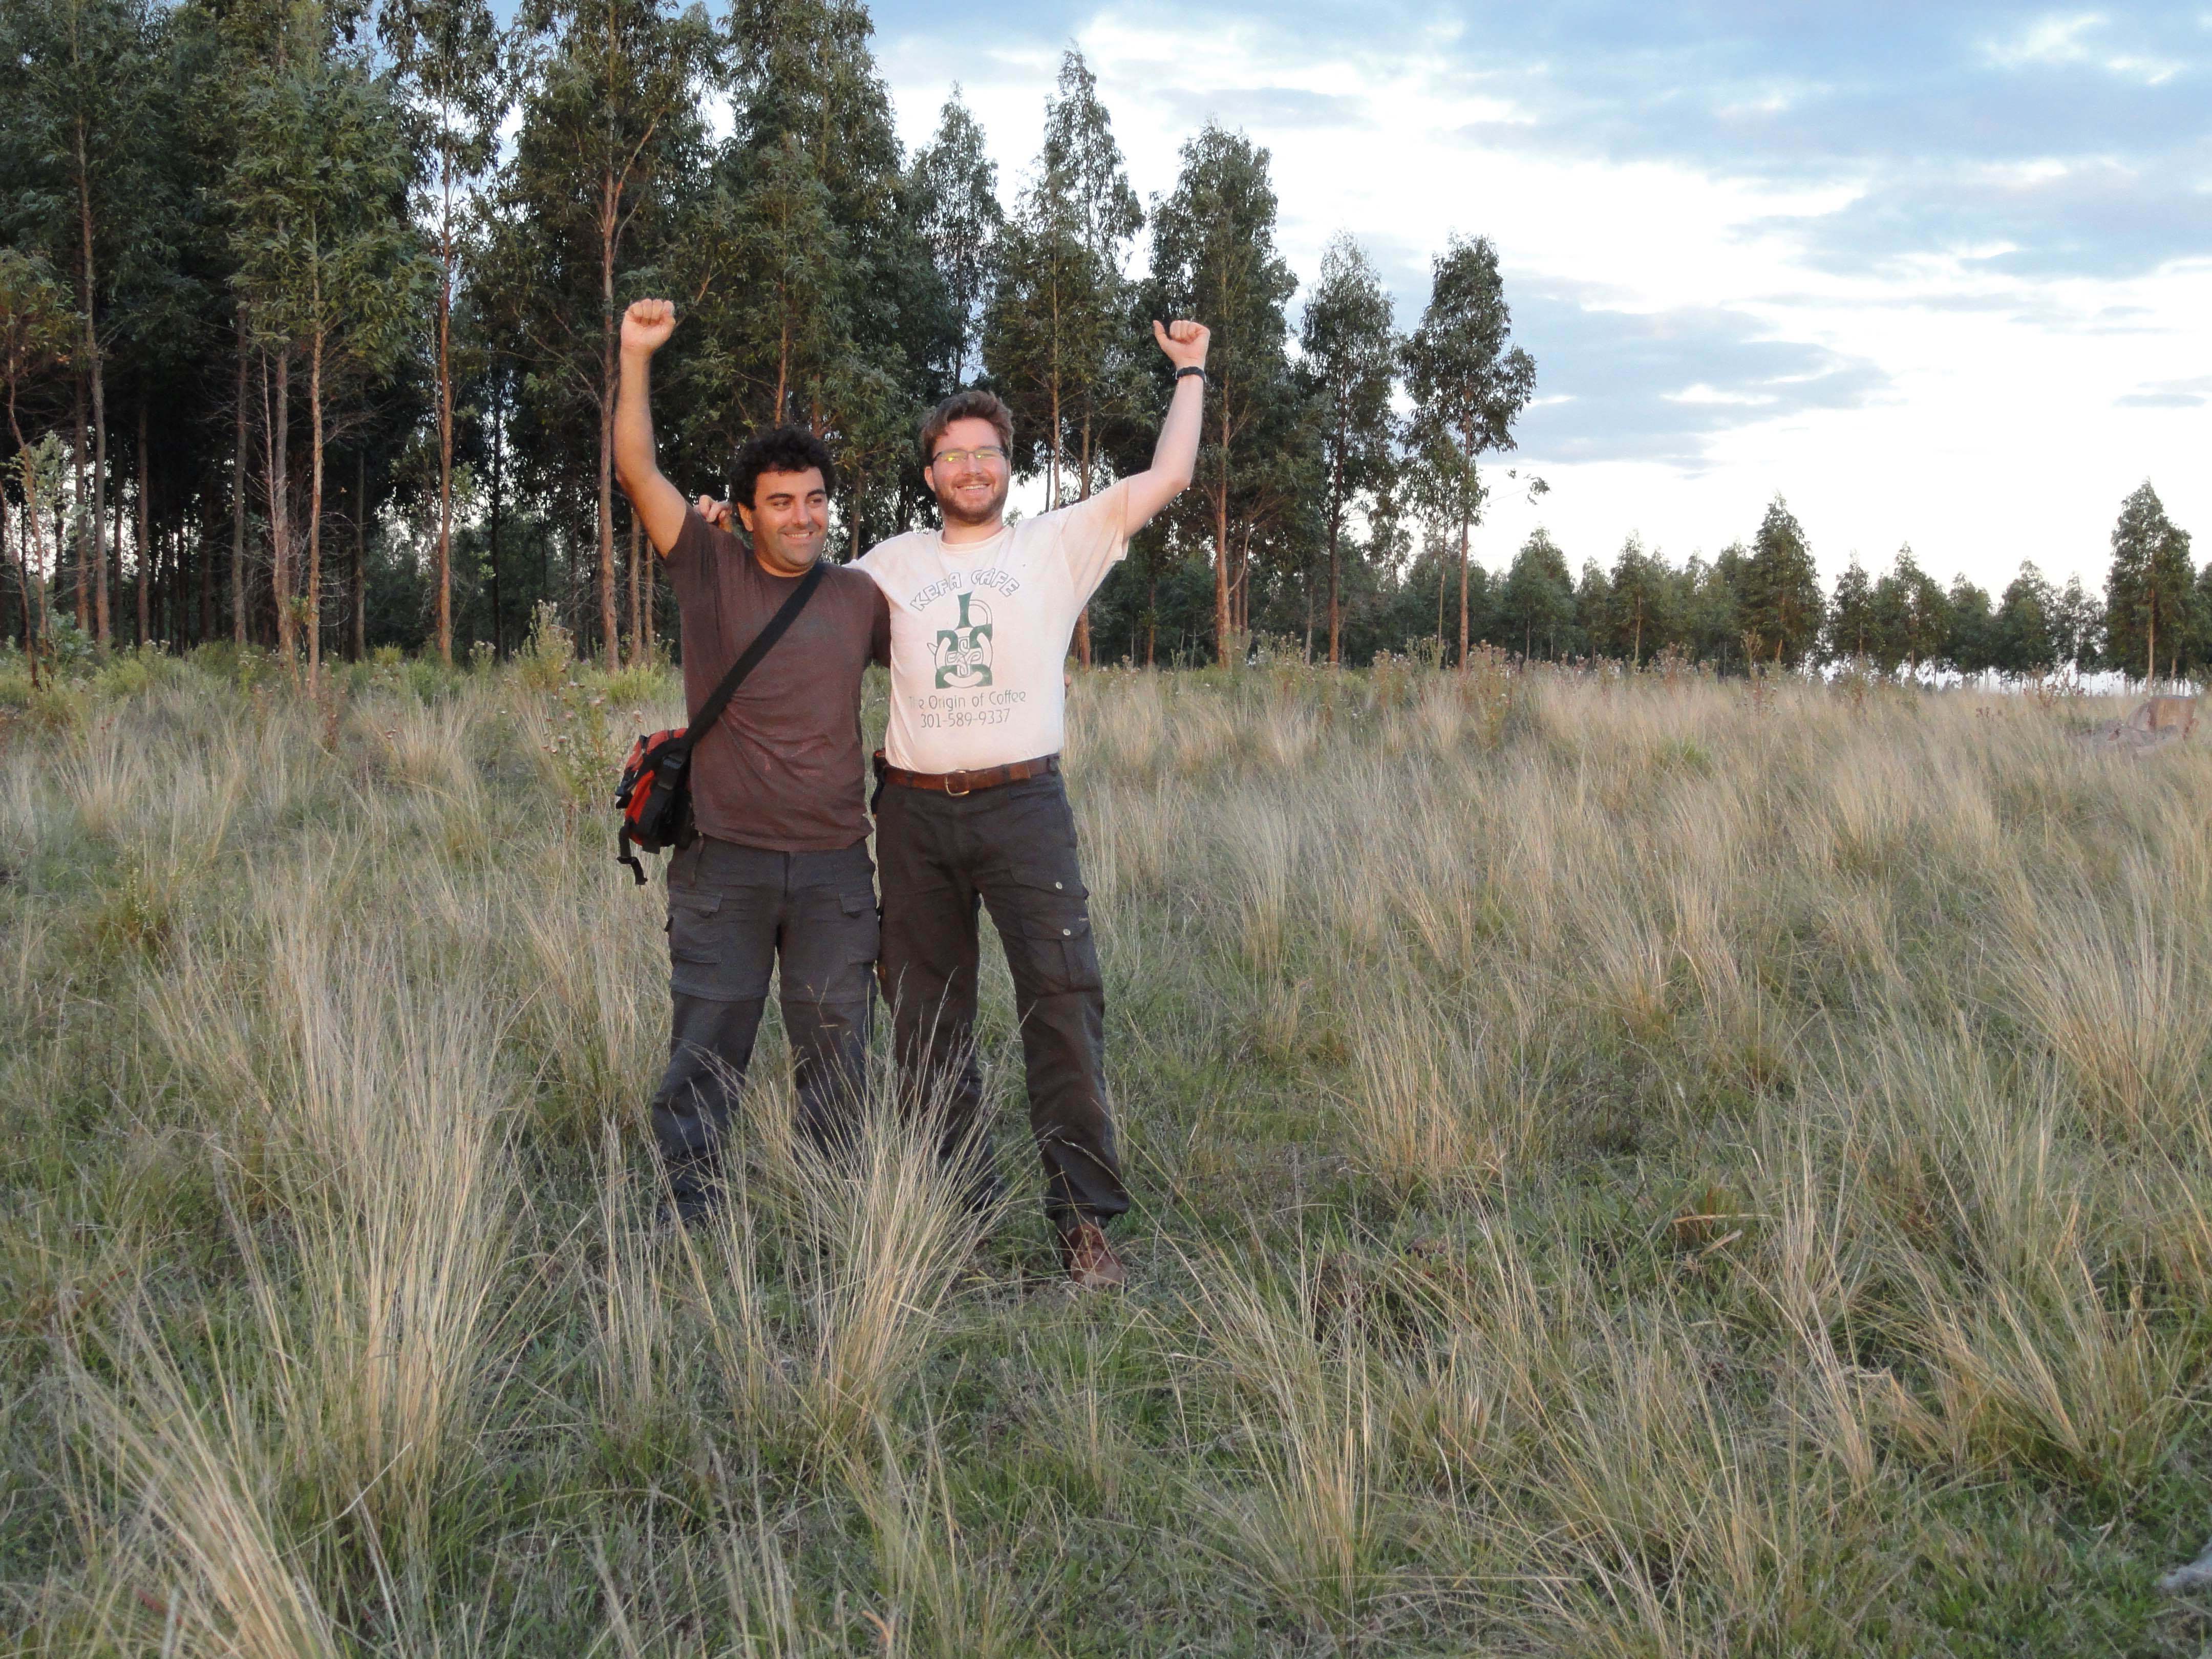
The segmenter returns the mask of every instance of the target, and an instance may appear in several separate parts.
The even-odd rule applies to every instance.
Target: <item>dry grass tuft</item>
[[[785,1042],[771,1010],[714,1224],[663,1230],[642,1118],[666,1042],[663,907],[607,860],[605,750],[677,705],[673,678],[579,663],[548,622],[520,666],[447,678],[423,663],[338,667],[316,704],[260,670],[134,659],[64,683],[7,729],[0,772],[0,1620],[33,1652],[715,1654],[1351,1651],[1710,1655],[2193,1651],[2203,1608],[2147,1588],[2201,1542],[2212,1284],[2210,752],[2181,745],[2118,759],[2070,739],[2112,714],[2085,702],[1654,672],[1302,669],[1083,675],[1071,705],[1071,775],[1108,986],[1109,1074],[1136,1191],[1127,1294],[1072,1297],[1034,1213],[1027,1144],[1009,1209],[975,1216],[955,1202],[930,1129],[878,1076],[866,1124],[833,1156],[793,1139]],[[1019,1043],[1003,971],[988,950],[981,1028],[986,1098],[1019,1142]]]

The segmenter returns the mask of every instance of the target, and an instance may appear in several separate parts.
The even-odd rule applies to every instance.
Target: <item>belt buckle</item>
[[[962,798],[972,793],[973,786],[956,790],[951,787],[951,780],[954,778],[966,778],[973,775],[966,771],[957,771],[948,775],[945,792],[951,798]]]

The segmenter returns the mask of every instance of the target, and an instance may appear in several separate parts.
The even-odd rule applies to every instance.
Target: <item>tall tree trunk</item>
[[[1080,449],[1081,477],[1079,482],[1079,501],[1086,501],[1091,494],[1092,467],[1091,453],[1091,413],[1089,400],[1085,398]],[[1086,669],[1093,665],[1093,657],[1090,612],[1090,599],[1087,594],[1076,624],[1074,641],[1075,652],[1079,665]]]
[[[501,538],[503,501],[504,393],[495,410],[493,433],[492,479],[489,548],[493,635],[495,659],[503,659],[506,653],[501,592]]]
[[[32,552],[41,568],[42,579],[46,562],[39,518],[39,503],[34,468],[18,421],[13,381],[9,382],[8,405],[9,429],[15,443],[25,499],[25,517]],[[24,611],[24,648],[33,690],[40,685],[40,646],[43,643],[44,628],[33,631],[32,623],[32,587],[27,562],[19,541],[18,565]]]
[[[1463,501],[1461,516],[1461,532],[1459,552],[1459,625],[1458,631],[1459,665],[1463,672],[1468,665],[1469,637],[1469,575],[1472,504]],[[1473,486],[1474,474],[1473,457],[1471,453],[1467,456],[1469,489]]]
[[[634,666],[641,665],[646,659],[644,650],[643,601],[641,558],[641,524],[634,507],[629,514],[629,580],[630,663]]]
[[[102,566],[114,573],[118,586],[123,561],[123,544],[125,514],[118,498],[112,523],[104,528],[102,544]]]
[[[1218,480],[1214,493],[1216,556],[1215,567],[1215,598],[1217,662],[1228,666],[1232,625],[1230,605],[1229,564],[1231,554],[1228,532],[1231,424],[1228,389],[1224,383],[1220,398],[1219,453]]]
[[[232,544],[229,578],[233,641],[238,648],[246,646],[248,637],[245,580],[247,508],[247,482],[250,465],[248,408],[249,382],[249,351],[246,315],[242,305],[238,313],[235,435],[234,461]]]
[[[264,398],[271,401],[264,420],[271,547],[271,586],[277,650],[288,672],[296,667],[295,624],[292,605],[291,527],[289,511],[289,345],[276,353],[273,374],[264,359]]]
[[[357,453],[350,591],[351,605],[349,659],[358,662],[365,656],[366,592],[365,584],[365,553],[366,524],[369,513],[367,492],[366,447]]]
[[[1340,542],[1343,499],[1342,436],[1340,433],[1336,454],[1333,461],[1328,524],[1328,662],[1333,668],[1341,663],[1341,623],[1339,580],[1340,561]]]
[[[611,672],[620,665],[613,569],[614,549],[612,454],[612,425],[617,391],[617,325],[614,307],[614,264],[619,204],[617,183],[611,173],[605,178],[601,222],[601,264],[603,323],[602,384],[599,404],[598,566],[597,581],[605,658]]]
[[[27,483],[27,500],[23,515],[23,529],[18,542],[17,559],[21,604],[21,644],[33,690],[40,686],[39,632],[34,629],[31,563],[34,558],[43,571],[45,562],[43,549],[38,545],[41,535],[35,489]]]
[[[194,644],[204,643],[212,640],[215,631],[215,597],[213,580],[215,536],[215,499],[211,494],[202,497],[199,534],[193,560],[198,588],[198,614],[193,633]]]
[[[443,203],[441,223],[441,273],[436,316],[437,343],[439,466],[439,510],[435,568],[436,641],[441,663],[449,666],[453,661],[451,577],[452,480],[453,441],[453,389],[450,360],[450,322],[453,263],[451,166],[441,167]]]
[[[97,309],[97,286],[88,156],[83,118],[80,116],[75,126],[83,276],[84,343],[91,387],[94,437],[94,520],[96,527],[104,522],[106,500],[106,432],[105,422],[104,368],[94,319]],[[95,528],[92,540],[95,551],[94,597],[97,644],[104,650],[110,645],[112,633],[108,563],[100,528]]]
[[[72,506],[77,520],[76,553],[74,572],[74,608],[76,626],[81,634],[91,634],[91,618],[88,578],[94,560],[91,546],[100,534],[97,521],[87,505],[89,491],[87,476],[89,434],[85,375],[73,377],[76,443],[73,453],[73,481]]]
[[[143,648],[149,636],[149,611],[152,596],[148,590],[152,573],[153,546],[149,532],[149,482],[148,414],[143,392],[139,399],[137,428],[137,556],[138,566],[138,583],[136,610],[137,643]]]
[[[783,424],[787,392],[791,347],[791,316],[789,301],[787,295],[782,310],[780,334],[779,359],[775,402],[770,413],[770,426],[778,426]]]
[[[309,684],[311,691],[318,689],[320,661],[321,531],[325,477],[323,378],[325,337],[319,326],[312,338],[310,368],[311,469],[306,604]]]
[[[1046,511],[1052,511],[1060,506],[1060,478],[1061,468],[1061,390],[1058,353],[1056,349],[1049,380],[1049,398],[1051,432],[1048,454],[1048,497]],[[1057,319],[1055,316],[1054,340],[1056,348],[1058,341]]]

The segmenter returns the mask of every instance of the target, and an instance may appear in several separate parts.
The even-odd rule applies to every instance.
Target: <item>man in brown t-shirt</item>
[[[890,620],[881,590],[860,572],[831,566],[787,631],[758,662],[696,749],[689,769],[697,838],[672,858],[668,872],[673,1024],[670,1060],[653,1104],[653,1121],[678,1215],[690,1219],[711,1206],[718,1189],[719,1147],[757,1033],[773,970],[780,961],[781,1006],[793,1054],[801,1127],[825,1145],[853,1118],[865,1073],[878,927],[864,808],[860,712],[862,673],[869,661],[887,661]],[[753,437],[738,453],[731,480],[745,539],[708,525],[657,468],[649,410],[649,360],[675,327],[672,305],[652,299],[630,305],[623,322],[614,457],[622,487],[665,562],[680,607],[686,704],[694,714],[823,554],[834,470],[827,449],[809,432],[785,427]]]

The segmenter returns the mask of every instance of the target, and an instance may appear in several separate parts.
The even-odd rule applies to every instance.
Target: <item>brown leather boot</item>
[[[1111,1248],[1100,1224],[1087,1218],[1060,1236],[1061,1254],[1073,1285],[1079,1290],[1118,1289],[1127,1285],[1127,1269]]]

